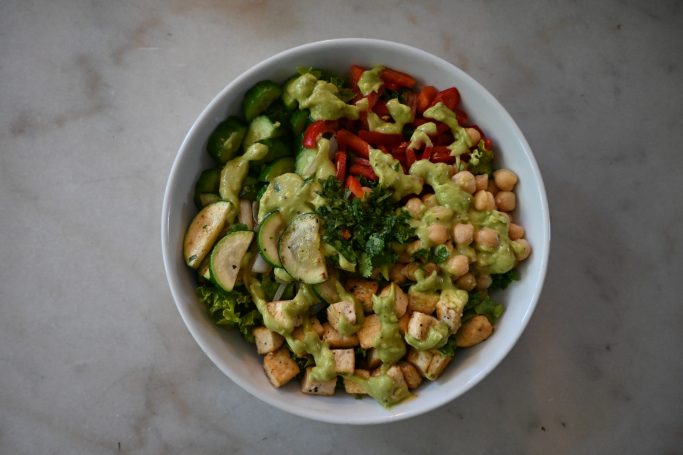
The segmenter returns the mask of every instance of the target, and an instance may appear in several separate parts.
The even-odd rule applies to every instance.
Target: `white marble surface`
[[[247,2],[208,0],[74,1],[0,1],[0,425],[0,453],[437,453],[683,453],[683,279],[683,151],[683,6],[679,1],[532,2],[474,1],[460,3],[436,2]],[[163,188],[179,143],[201,109],[229,80],[263,58],[299,43],[341,36],[379,37],[415,45],[458,64],[492,91],[512,113],[534,149],[548,189],[553,225],[553,243],[548,278],[538,309],[516,348],[489,377],[460,399],[428,415],[395,424],[362,428],[318,424],[270,408],[233,385],[202,353],[184,327],[172,301],[162,268],[158,227]]]

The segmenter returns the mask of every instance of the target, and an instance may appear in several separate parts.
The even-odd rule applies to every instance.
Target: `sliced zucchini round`
[[[253,239],[254,233],[251,231],[236,231],[227,235],[220,240],[213,249],[211,254],[209,267],[212,280],[225,291],[232,291],[239,273],[242,261]]]
[[[276,267],[282,267],[278,251],[278,243],[285,226],[285,220],[279,212],[275,211],[265,217],[259,226],[257,240],[259,250],[264,259],[270,264]]]
[[[314,213],[304,213],[294,218],[287,226],[280,237],[278,248],[279,257],[283,267],[294,278],[308,284],[317,284],[326,281],[328,277],[325,260],[321,250],[320,221]]]
[[[341,300],[336,286],[339,281],[336,277],[331,277],[323,283],[313,285],[312,288],[315,294],[319,297],[324,301],[329,304],[337,303]]]
[[[218,237],[224,229],[226,222],[226,216],[231,206],[230,202],[220,201],[208,205],[198,212],[191,223],[186,232],[184,240],[183,251],[184,260],[189,267],[196,269],[211,250]]]

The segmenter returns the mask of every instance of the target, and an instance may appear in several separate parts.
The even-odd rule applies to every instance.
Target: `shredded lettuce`
[[[200,301],[206,305],[209,314],[211,318],[216,324],[236,328],[238,328],[244,339],[252,343],[255,341],[252,333],[252,328],[260,324],[262,319],[249,294],[240,290],[234,290],[230,292],[223,291],[211,285],[205,285],[197,288],[196,292]]]

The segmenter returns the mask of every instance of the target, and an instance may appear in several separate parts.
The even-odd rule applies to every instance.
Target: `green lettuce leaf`
[[[235,328],[239,330],[245,340],[254,343],[254,338],[252,332],[252,328],[261,324],[262,319],[249,294],[238,289],[230,292],[223,291],[211,285],[205,285],[197,288],[196,292],[199,299],[202,303],[206,305],[209,315],[214,322],[219,325]]]

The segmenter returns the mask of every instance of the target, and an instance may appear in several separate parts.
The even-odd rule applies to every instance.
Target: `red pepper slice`
[[[338,181],[343,182],[345,178],[346,173],[347,153],[344,151],[337,151],[335,155],[336,169],[336,177]]]
[[[380,74],[381,79],[384,81],[385,85],[392,85],[400,87],[411,88],[415,86],[416,82],[414,78],[407,74],[399,71],[388,68],[385,68]]]
[[[455,162],[455,158],[449,154],[452,151],[445,146],[434,146],[431,153],[430,160],[435,163],[444,163],[451,164]]]
[[[416,117],[418,101],[417,94],[411,92],[407,92],[402,95],[403,99],[405,105],[409,106],[411,109],[411,117],[414,118]]]
[[[417,112],[422,113],[431,106],[434,99],[438,92],[436,88],[432,86],[424,86],[420,91],[417,98]]]
[[[386,106],[386,102],[382,100],[378,100],[374,105],[372,109],[375,113],[381,117],[390,115],[388,108]]]
[[[409,170],[413,164],[416,160],[416,156],[414,150],[411,148],[407,148],[405,152],[406,160],[406,166]]]
[[[364,195],[364,191],[359,181],[353,176],[349,175],[346,179],[346,183],[345,185],[347,189],[349,189],[354,196],[360,199],[362,199]]]
[[[460,102],[460,96],[459,92],[456,87],[451,87],[440,92],[435,96],[432,105],[434,105],[440,102],[444,102],[442,103],[451,110],[453,110],[457,107]]]
[[[312,149],[316,148],[318,139],[322,134],[336,131],[335,130],[337,125],[335,121],[329,121],[319,120],[310,124],[307,128],[304,133],[303,142],[303,146],[306,148]]]
[[[488,150],[492,150],[493,144],[492,140],[488,138],[484,138],[484,147]]]
[[[369,144],[365,141],[349,131],[344,129],[342,129],[336,132],[336,138],[340,149],[347,149],[352,151],[363,158],[369,158]]]
[[[377,180],[378,177],[370,166],[366,166],[359,164],[355,163],[349,167],[349,174],[359,177],[362,176],[370,180]]]
[[[352,87],[357,90],[357,85],[360,78],[362,74],[365,70],[361,67],[356,65],[352,65],[351,68],[351,75]]]
[[[456,119],[459,125],[465,125],[468,123],[469,119],[467,113],[459,109],[455,109]]]
[[[384,88],[390,91],[399,91],[401,88],[401,86],[391,81],[384,81],[383,89]]]
[[[371,110],[375,105],[379,99],[379,94],[376,92],[370,92],[366,97],[368,101],[368,105]]]
[[[359,137],[371,145],[375,146],[382,145],[392,146],[399,145],[403,140],[403,136],[400,134],[387,134],[379,132],[368,131],[364,130],[360,130],[358,133]]]
[[[358,164],[366,166],[371,166],[370,162],[369,160],[364,158],[354,157],[353,159],[353,163],[356,164]]]
[[[433,147],[425,147],[424,151],[422,155],[421,159],[426,160],[430,160],[432,155],[433,149]]]

